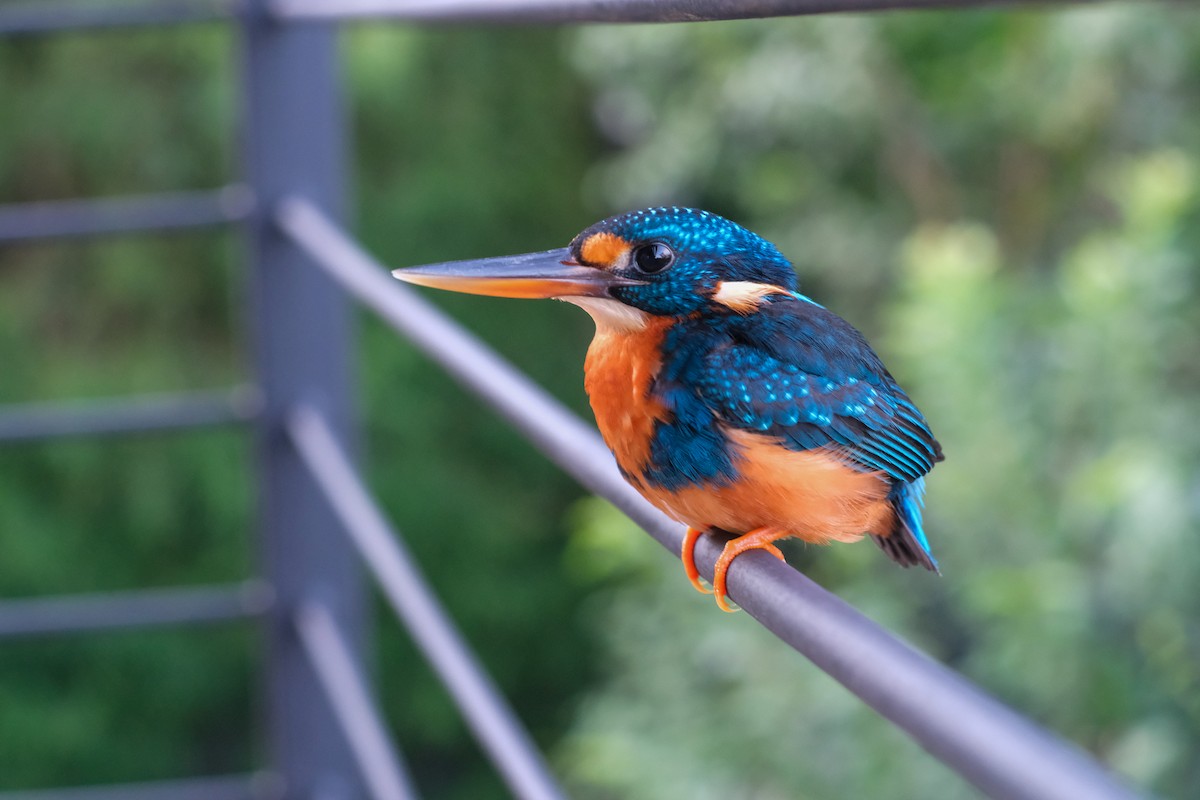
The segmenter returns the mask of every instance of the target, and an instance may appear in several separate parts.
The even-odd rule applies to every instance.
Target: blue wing
[[[774,300],[747,317],[730,316],[721,322],[721,331],[710,327],[706,336],[691,337],[681,329],[679,342],[707,340],[705,349],[684,348],[664,366],[663,385],[690,388],[710,412],[724,424],[777,437],[784,446],[798,450],[832,446],[861,468],[882,471],[898,482],[915,482],[944,457],[921,412],[893,379],[861,334],[844,320],[820,306],[791,296]]]

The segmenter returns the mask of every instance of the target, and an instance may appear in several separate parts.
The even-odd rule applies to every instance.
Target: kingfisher
[[[687,577],[698,591],[707,593],[694,561],[697,538],[713,528],[732,534],[716,563],[711,591],[722,609],[730,612],[725,576],[735,557],[758,548],[784,559],[774,542],[793,536],[811,543],[850,542],[869,536],[896,563],[939,571],[922,525],[924,477],[944,455],[926,420],[857,329],[800,291],[795,269],[774,245],[738,224],[708,211],[662,206],[616,215],[588,227],[565,248],[522,255],[436,264],[393,271],[395,277],[418,285],[491,296],[560,299],[585,309],[597,327],[585,359],[585,387],[600,431],[625,479],[652,504],[687,527],[681,554]]]

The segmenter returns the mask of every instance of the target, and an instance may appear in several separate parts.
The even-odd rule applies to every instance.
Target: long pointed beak
[[[459,292],[484,295],[521,298],[546,298],[576,296],[608,297],[610,288],[616,286],[639,285],[640,281],[624,278],[607,271],[577,264],[567,247],[543,252],[512,256],[451,262],[394,270],[391,275],[401,280],[415,284]]]

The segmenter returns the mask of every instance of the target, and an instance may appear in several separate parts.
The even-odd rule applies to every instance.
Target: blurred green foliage
[[[587,73],[624,147],[596,168],[592,182],[619,207],[670,199],[725,210],[776,241],[795,259],[806,290],[865,329],[931,421],[948,455],[929,480],[929,529],[945,578],[897,570],[866,546],[792,552],[812,576],[1026,712],[1084,745],[1138,783],[1169,796],[1190,796],[1199,783],[1200,695],[1196,533],[1200,527],[1200,425],[1197,421],[1200,180],[1200,20],[1192,12],[1142,6],[1043,13],[833,17],[790,23],[583,31],[573,60]],[[672,564],[607,532],[623,524],[614,512],[588,504],[574,540],[575,560],[642,577],[594,602],[595,626],[607,644],[608,676],[584,706],[562,758],[582,797],[943,798],[975,796],[972,790],[822,675],[750,624],[698,610]]]
[[[1200,424],[1196,420],[1200,209],[1200,19],[1190,9],[1140,4],[1059,11],[910,13],[702,25],[594,27],[576,30],[355,28],[344,36],[354,147],[354,226],[370,250],[392,265],[556,247],[603,214],[658,202],[704,205],[773,238],[795,262],[806,290],[864,329],[931,420],[949,455],[930,480],[929,526],[944,578],[895,569],[870,546],[789,549],[792,561],[875,617],[1160,794],[1183,797],[1200,782],[1199,556],[1188,540],[1200,526]],[[972,797],[972,790],[745,616],[724,616],[686,586],[674,561],[599,500],[580,500],[573,485],[375,319],[361,322],[360,387],[370,481],[471,642],[581,797]],[[0,42],[0,200],[18,201],[216,186],[237,176],[237,37],[218,26]],[[245,440],[233,432],[16,446],[0,451],[0,597],[236,580],[254,570],[253,479]],[[224,232],[6,248],[0,252],[0,403],[223,385],[246,378],[240,240]],[[0,646],[0,789],[160,778],[248,769],[260,762],[253,636],[237,628],[24,641]],[[377,668],[387,712],[427,797],[504,797],[442,693],[388,613],[380,612]],[[565,306],[436,296],[449,310],[583,414],[580,366],[591,322]]]

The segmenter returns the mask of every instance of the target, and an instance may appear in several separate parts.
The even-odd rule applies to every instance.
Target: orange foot
[[[687,577],[695,589],[704,594],[713,594],[712,590],[707,588],[701,581],[694,559],[694,550],[698,539],[705,531],[689,526],[686,531],[681,550],[681,557]]]
[[[748,532],[728,542],[725,546],[714,567],[713,591],[718,605],[723,611],[732,612],[737,610],[726,602],[726,577],[728,569],[736,557],[749,550],[764,549],[779,559],[784,560],[783,554],[772,542],[788,535],[773,528],[761,527]]]

